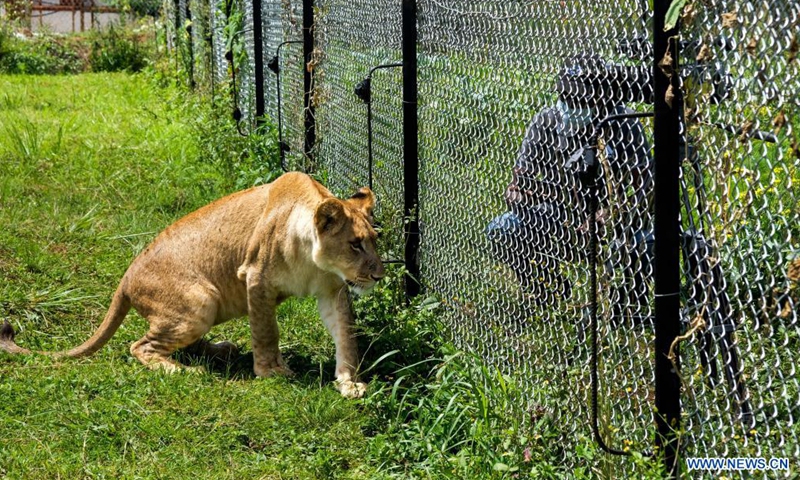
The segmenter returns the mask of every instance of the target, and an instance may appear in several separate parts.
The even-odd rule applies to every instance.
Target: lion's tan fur
[[[375,246],[376,233],[370,225],[374,196],[368,189],[361,189],[352,199],[338,200],[320,184],[305,174],[287,173],[272,183],[229,195],[186,216],[164,230],[132,263],[120,282],[107,315],[95,334],[80,346],[56,355],[79,356],[91,354],[104,345],[114,333],[131,306],[151,323],[147,334],[131,346],[132,355],[148,366],[175,369],[181,367],[169,356],[177,349],[193,345],[216,355],[231,355],[236,347],[226,342],[212,345],[200,340],[215,325],[247,314],[250,321],[256,376],[290,373],[280,354],[275,310],[278,304],[290,296],[317,296],[321,316],[336,344],[336,384],[344,396],[362,396],[365,386],[355,380],[357,353],[351,330],[352,320],[346,282],[358,290],[368,289],[385,274]],[[13,331],[0,333],[0,348],[15,353],[29,353],[13,343]]]

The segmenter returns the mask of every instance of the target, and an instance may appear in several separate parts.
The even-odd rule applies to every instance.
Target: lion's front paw
[[[254,374],[259,377],[284,376],[292,376],[294,373],[283,360],[282,356],[279,354],[265,361],[257,361],[254,366]]]
[[[337,381],[333,383],[342,396],[346,398],[361,398],[365,395],[367,387],[365,383],[361,382],[355,382],[351,380],[347,380],[343,381]]]

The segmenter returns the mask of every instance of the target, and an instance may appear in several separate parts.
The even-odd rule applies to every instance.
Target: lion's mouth
[[[356,294],[360,295],[369,291],[375,285],[373,281],[372,284],[359,282],[350,280],[345,280],[346,285],[353,290]]]

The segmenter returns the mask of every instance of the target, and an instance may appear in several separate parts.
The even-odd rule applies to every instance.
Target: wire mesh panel
[[[225,0],[210,0],[210,27],[212,31],[212,66],[213,76],[212,81],[220,85],[228,80],[228,62],[225,57],[227,48],[224,30],[227,23],[227,17],[225,11]]]
[[[797,355],[800,345],[798,315],[800,300],[800,131],[800,39],[800,4],[792,0],[765,2],[697,2],[684,12],[682,80],[685,92],[685,142],[682,179],[683,213],[684,320],[689,335],[681,350],[688,456],[781,457],[796,459],[800,454],[800,402]]]
[[[304,155],[305,125],[304,92],[304,76],[306,67],[303,51],[303,3],[298,0],[291,2],[282,2],[282,9],[280,13],[280,30],[281,38],[288,43],[281,48],[280,58],[281,92],[282,101],[281,110],[283,133],[283,139],[289,148],[286,154],[287,167],[291,169],[308,170],[310,167]],[[272,91],[268,96],[269,100],[269,108],[277,114],[276,92],[275,87],[271,85]]]
[[[263,65],[267,66],[274,55],[276,55],[278,46],[284,41],[283,21],[282,17],[283,9],[281,0],[262,0],[262,27],[263,49]],[[267,117],[277,121],[277,100],[276,77],[274,72],[266,70],[264,76],[265,114]]]
[[[277,127],[279,120],[278,75],[280,75],[281,97],[280,113],[282,117],[281,133],[288,149],[286,165],[288,169],[306,169],[303,152],[304,142],[303,78],[305,66],[303,60],[302,37],[302,3],[283,0],[261,0],[261,19],[260,32],[262,40],[262,51],[264,106],[265,120],[272,121]],[[255,74],[255,29],[260,27],[252,24],[252,1],[244,28],[253,30],[247,36],[247,48],[252,60],[249,67]],[[253,110],[249,120],[254,122],[255,106],[255,87],[247,84],[253,99],[249,104]],[[273,58],[278,58],[278,63],[272,64]]]
[[[172,0],[170,7],[170,23],[174,22],[174,36],[173,36],[176,55],[177,69],[189,78],[193,69],[193,53],[191,49],[190,34],[191,29],[187,30],[190,25],[187,16],[187,4],[186,0]]]
[[[252,1],[248,0],[241,0],[241,6],[243,14],[243,23],[241,32],[239,34],[243,36],[243,54],[241,59],[236,59],[238,70],[236,73],[237,87],[237,105],[241,113],[241,123],[244,127],[244,129],[249,131],[255,124],[255,67],[253,9]]]
[[[355,2],[343,0],[317,2],[319,10],[315,21],[316,42],[322,60],[315,73],[315,103],[318,107],[316,117],[319,142],[319,163],[327,178],[328,185],[341,195],[350,195],[359,187],[367,185],[369,180],[367,105],[355,92],[356,87],[378,66],[401,62],[401,11],[399,2],[386,1]],[[403,177],[402,82],[401,70],[396,67],[376,69],[371,75],[370,88],[373,136],[373,187],[379,199],[377,215],[383,223],[388,237],[384,239],[392,251],[388,255],[399,259],[401,254],[403,197],[402,182]]]
[[[211,6],[209,0],[190,0],[189,5],[192,17],[191,23],[191,30],[194,66],[194,76],[197,83],[204,85],[208,85],[211,80],[212,68],[212,36],[210,20]]]
[[[596,364],[599,380],[598,421],[601,435],[610,446],[622,450],[648,450],[652,434],[652,374],[651,268],[652,220],[649,208],[653,176],[648,121],[620,119],[600,125],[605,116],[647,109],[652,57],[647,50],[649,12],[638,2],[488,2],[427,0],[419,2],[419,58],[422,248],[423,277],[449,308],[446,317],[457,342],[515,377],[525,386],[522,400],[536,422],[544,418],[559,431],[558,445],[567,469],[598,467],[613,456],[575,456],[577,444],[592,444],[589,329],[592,310],[589,279],[592,218],[597,219],[599,352]],[[589,186],[580,180],[590,157],[599,161],[598,208],[592,208]]]
[[[172,58],[178,59],[176,48],[176,31],[178,27],[178,21],[176,15],[176,4],[174,0],[164,0],[162,3],[162,13],[164,21],[166,47]]]

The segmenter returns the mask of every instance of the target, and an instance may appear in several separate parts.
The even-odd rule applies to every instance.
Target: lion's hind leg
[[[203,367],[188,367],[178,362],[172,358],[172,354],[177,350],[198,342],[208,330],[202,323],[198,323],[174,325],[165,325],[166,322],[151,319],[151,327],[147,334],[132,345],[130,350],[133,356],[146,366],[152,369],[162,369],[170,373],[183,370],[190,371],[203,371]]]
[[[130,350],[133,356],[150,369],[162,369],[170,374],[181,370],[187,367],[171,358],[172,351],[155,342],[153,342],[146,336],[131,345]]]
[[[147,318],[150,327],[146,335],[132,345],[130,351],[141,363],[152,369],[163,369],[169,373],[182,370],[195,371],[204,371],[204,367],[186,367],[171,357],[174,352],[200,342],[202,338],[213,326],[218,307],[218,300],[213,290],[195,283],[187,288],[174,290],[169,297],[159,298],[152,294],[158,289],[152,288],[144,291],[149,294],[141,297],[148,300],[139,305],[134,301],[134,307]],[[160,301],[152,301],[155,297]]]

